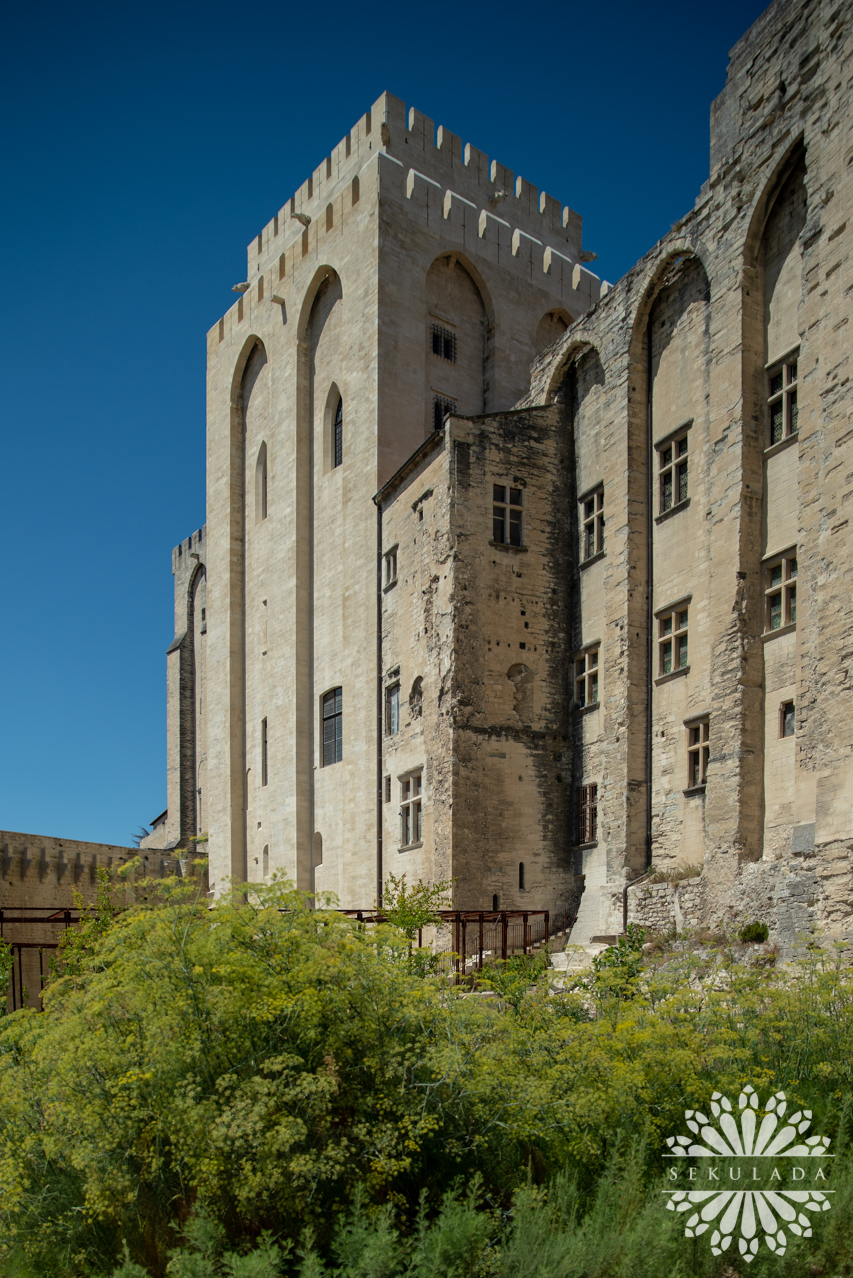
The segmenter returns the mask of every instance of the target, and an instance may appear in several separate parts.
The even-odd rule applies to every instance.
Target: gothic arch
[[[297,337],[301,343],[306,340],[315,300],[323,284],[328,280],[338,280],[343,294],[342,283],[338,272],[332,265],[324,264],[317,268],[307,289],[304,294],[297,325]]]
[[[756,199],[744,243],[743,257],[746,270],[756,266],[761,249],[762,240],[766,224],[776,200],[786,182],[798,165],[806,162],[806,152],[803,135],[799,134],[789,145],[779,158],[771,174]]]
[[[262,441],[257,455],[255,469],[255,523],[258,524],[267,518],[268,510],[268,453],[266,441]]]
[[[534,358],[538,358],[542,353],[562,337],[575,320],[564,307],[553,307],[545,312],[532,330],[531,337],[531,344],[534,351]]]
[[[340,403],[345,401],[337,381],[332,381],[326,399],[323,415],[323,442],[322,446],[323,466],[323,473],[326,474],[335,468],[334,445],[334,430],[337,408]],[[345,428],[344,424],[344,440],[346,443]],[[344,423],[346,406],[344,402]]]
[[[437,252],[433,249],[423,258],[424,278],[428,275],[433,266],[442,259],[453,258],[459,263],[471,278],[479,293],[484,307],[487,323],[490,328],[494,327],[496,320],[496,311],[491,291],[484,276],[472,259],[462,251],[450,244],[446,244]]]

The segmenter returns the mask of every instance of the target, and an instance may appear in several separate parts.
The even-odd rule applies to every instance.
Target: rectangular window
[[[598,703],[599,697],[599,646],[595,645],[580,654],[575,658],[575,700],[578,707],[590,706]]]
[[[707,772],[709,759],[709,719],[706,718],[687,725],[688,739],[688,789],[706,785]]]
[[[797,580],[798,568],[796,552],[792,550],[765,563],[765,632],[768,633],[796,623],[797,611]]]
[[[792,700],[783,704],[780,708],[780,737],[793,737],[795,734],[795,704]]]
[[[505,485],[493,484],[493,541],[500,544],[507,544],[520,547],[523,543],[523,489]]]
[[[267,786],[268,782],[268,727],[267,718],[263,718],[261,726],[261,786]]]
[[[455,400],[443,396],[435,395],[433,401],[433,430],[443,430],[446,421],[449,416],[455,414],[457,410],[457,405]]]
[[[686,501],[688,496],[688,433],[670,441],[658,449],[660,498],[660,513],[665,513],[679,503]]]
[[[580,845],[597,841],[597,784],[588,784],[578,788],[578,834],[577,841]]]
[[[399,683],[385,689],[385,735],[395,735],[399,732],[400,710],[400,686]]]
[[[658,615],[658,639],[659,653],[658,668],[660,677],[688,667],[688,618],[689,610],[686,606]]]
[[[419,770],[401,779],[401,842],[403,847],[422,842],[422,772]]]
[[[389,551],[384,554],[384,568],[383,583],[385,587],[393,586],[397,580],[397,553],[398,547],[394,546]]]
[[[604,526],[603,503],[604,494],[603,488],[585,498],[582,504],[582,523],[581,548],[582,560],[587,560],[604,550]]]
[[[322,716],[323,766],[329,766],[342,760],[342,689],[337,687],[324,695],[322,705]]]
[[[456,334],[446,327],[433,323],[431,329],[432,354],[451,363],[456,363],[457,353],[457,343]]]
[[[781,362],[768,368],[768,403],[769,445],[773,446],[798,432],[797,378],[798,374],[798,350]]]
[[[387,775],[384,780],[384,800],[386,803],[390,803],[392,790],[392,779],[390,775]]]

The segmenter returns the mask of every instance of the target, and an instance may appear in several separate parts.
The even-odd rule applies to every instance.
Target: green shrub
[[[768,926],[764,923],[755,921],[740,929],[738,935],[741,942],[748,943],[756,942],[762,943],[767,941],[769,934]]]
[[[194,885],[166,884],[163,897],[105,921],[45,993],[45,1012],[19,1011],[0,1022],[0,1276],[14,1278],[141,1278],[267,1278],[280,1270],[286,1278],[464,1275],[471,1278],[635,1278],[722,1273],[703,1241],[685,1240],[658,1200],[666,1137],[683,1130],[684,1110],[705,1107],[715,1089],[734,1096],[746,1081],[763,1092],[784,1088],[793,1102],[813,1109],[815,1131],[844,1133],[849,1125],[845,1096],[853,1092],[853,982],[847,950],[812,948],[794,970],[739,965],[732,947],[643,958],[643,933],[636,928],[558,995],[530,961],[495,970],[508,989],[492,1000],[412,971],[409,937],[391,925],[362,928],[278,885],[254,885],[249,903],[194,897]],[[833,1275],[849,1264],[853,1182],[838,1144],[836,1201],[812,1247]],[[777,1278],[804,1272],[787,1259],[773,1261]],[[757,1258],[749,1274],[771,1273]]]

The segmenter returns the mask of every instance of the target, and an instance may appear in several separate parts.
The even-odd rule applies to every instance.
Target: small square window
[[[597,811],[598,787],[596,783],[578,786],[577,797],[577,843],[582,844],[597,842]]]
[[[575,701],[578,708],[595,705],[599,703],[599,647],[597,645],[581,653],[575,660]]]
[[[523,543],[523,489],[493,483],[493,521],[492,540],[497,543],[521,547]]]
[[[436,324],[431,325],[431,347],[433,355],[451,363],[456,363],[457,355],[457,343],[456,334],[446,327]]]
[[[688,435],[686,431],[682,436],[658,450],[659,480],[659,493],[660,513],[663,514],[677,504],[686,501],[688,497]]]
[[[383,555],[383,581],[384,587],[389,587],[395,584],[397,580],[397,554],[398,546],[395,545]]]
[[[768,396],[768,443],[771,447],[798,433],[798,352],[794,352],[779,364],[769,369],[767,374]]]
[[[581,550],[582,560],[590,559],[604,550],[604,529],[605,525],[603,507],[604,493],[603,488],[586,499],[582,502],[581,539]]]
[[[693,722],[687,726],[688,740],[688,777],[687,782],[688,788],[695,788],[706,784],[709,759],[709,718]]]
[[[385,689],[385,736],[395,735],[399,732],[400,722],[400,685],[397,683]]]
[[[659,649],[658,672],[661,677],[686,668],[689,663],[688,640],[688,630],[689,608],[680,608],[658,616],[658,645]]]
[[[456,401],[450,398],[444,396],[436,395],[433,400],[433,429],[438,431],[443,429],[448,417],[456,413],[457,409]]]
[[[797,588],[798,564],[796,552],[792,550],[764,565],[765,584],[765,632],[771,632],[796,623],[797,615]]]
[[[401,779],[401,843],[403,848],[422,842],[422,771],[418,770]]]
[[[792,700],[783,704],[780,708],[780,737],[794,737],[796,728],[795,719],[795,704]]]

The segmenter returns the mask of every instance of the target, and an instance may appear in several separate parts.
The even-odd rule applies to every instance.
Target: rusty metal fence
[[[546,910],[463,911],[459,910],[436,910],[436,927],[435,950],[446,960],[442,965],[455,975],[457,981],[470,971],[483,969],[485,963],[508,958],[520,954],[531,954],[549,941],[567,936],[575,920],[576,912],[563,909],[554,911]],[[356,910],[339,910],[346,916],[366,925],[389,921],[381,911]],[[418,947],[423,948],[423,928],[418,933]]]
[[[0,908],[0,940],[10,947],[12,958],[12,969],[7,998],[8,1011],[15,1011],[27,1006],[41,1008],[41,995],[50,973],[50,953],[57,949],[62,932],[80,922],[79,910],[66,908],[21,906]]]

